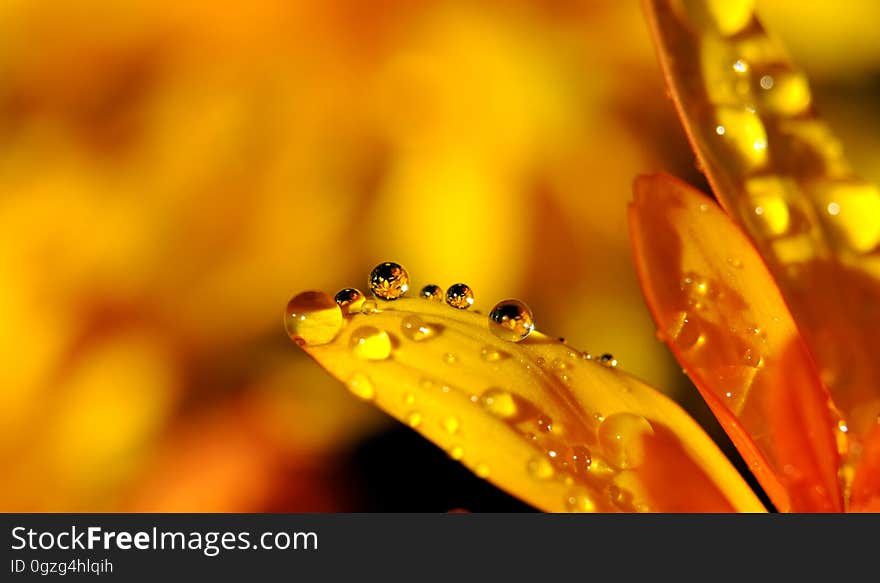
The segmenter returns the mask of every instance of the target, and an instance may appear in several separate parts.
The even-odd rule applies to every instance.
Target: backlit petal
[[[822,386],[811,357],[772,278],[749,240],[713,201],[682,182],[665,175],[638,178],[635,187],[635,202],[630,209],[630,229],[638,272],[650,308],[658,326],[658,335],[667,342],[780,511],[837,511],[842,509],[835,435],[839,431],[832,419],[827,391]]]
[[[751,2],[719,2],[648,0],[646,6],[669,87],[700,162],[721,204],[751,237],[782,291],[847,428],[845,462],[856,467],[865,437],[876,429],[880,412],[880,360],[875,356],[880,343],[880,190],[854,174],[836,137],[815,111],[806,77],[791,64],[783,48],[767,34],[754,16],[742,17]],[[737,23],[737,30],[727,30],[711,22],[732,20]]]
[[[346,315],[332,342],[316,345],[297,340],[304,350],[361,398],[367,399],[424,435],[479,476],[545,511],[762,511],[760,502],[702,429],[671,400],[632,377],[592,360],[560,341],[535,332],[519,343],[502,340],[489,331],[488,316],[423,299],[401,299],[390,302],[368,300],[361,311]]]

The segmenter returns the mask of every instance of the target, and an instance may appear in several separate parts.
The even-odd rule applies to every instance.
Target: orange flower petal
[[[661,61],[675,102],[699,160],[720,203],[751,237],[779,286],[820,369],[822,376],[847,427],[844,457],[848,465],[856,467],[864,438],[877,426],[880,415],[880,360],[875,356],[880,343],[880,189],[856,177],[844,156],[842,146],[814,109],[807,80],[789,60],[783,48],[766,34],[751,10],[754,1],[647,0],[646,5]]]
[[[635,201],[630,210],[630,230],[638,273],[660,337],[669,345],[780,511],[838,511],[843,509],[838,481],[838,454],[828,396],[820,382],[809,353],[772,278],[752,244],[714,202],[682,182],[665,175],[639,178],[635,185]]]
[[[369,400],[425,436],[478,475],[545,511],[763,511],[764,507],[704,431],[671,400],[632,377],[595,361],[561,342],[534,331],[521,343],[506,341],[491,333],[487,316],[424,299],[367,302],[359,311],[346,308],[344,318],[331,317],[326,301],[300,295],[321,312],[314,321],[333,328],[330,341],[298,314],[296,321],[306,338],[291,334],[308,354],[361,398]]]

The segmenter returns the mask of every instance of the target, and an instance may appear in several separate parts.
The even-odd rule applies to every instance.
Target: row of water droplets
[[[597,503],[597,496],[605,496],[612,506],[633,510],[637,505],[628,492],[612,482],[618,473],[636,468],[645,460],[641,439],[652,431],[650,423],[638,415],[620,413],[607,417],[594,412],[578,433],[584,435],[583,443],[571,445],[571,432],[563,432],[561,426],[543,413],[538,405],[504,388],[493,386],[478,394],[470,395],[470,401],[513,428],[539,451],[527,464],[526,471],[535,480],[558,480],[569,487],[564,506],[573,511],[591,511],[603,506]],[[379,265],[371,272],[368,283],[372,299],[353,287],[343,289],[333,298],[319,292],[305,292],[292,299],[286,310],[285,323],[288,334],[299,344],[316,345],[332,342],[349,316],[379,313],[381,302],[391,302],[404,296],[409,291],[409,275],[399,264],[387,262]],[[518,344],[534,330],[534,318],[527,306],[518,300],[505,300],[495,305],[488,317],[489,328],[497,338]],[[350,334],[349,346],[355,357],[367,363],[387,360],[392,355],[396,341],[388,331],[374,326],[360,326]],[[523,365],[534,374],[552,374],[564,382],[570,382],[570,373],[577,360],[593,361],[606,368],[615,368],[618,362],[610,353],[599,356],[574,351],[560,343],[566,357],[538,358]],[[444,302],[454,309],[466,310],[474,304],[474,293],[468,285],[459,283],[452,286],[445,292],[437,285],[427,285],[420,290],[419,297],[427,301]],[[420,315],[410,314],[401,319],[400,334],[412,342],[429,341],[442,333],[442,325],[426,321]],[[464,460],[465,448],[456,438],[461,437],[461,423],[456,416],[447,416],[439,421],[445,432],[452,438],[446,452],[455,460]],[[376,388],[366,373],[358,371],[349,378],[347,386],[358,397],[369,401],[376,397]],[[406,412],[401,418],[411,426],[418,429],[425,421],[424,415],[417,407],[416,392],[405,392],[402,396]],[[481,361],[494,364],[510,358],[510,354],[495,345],[485,345],[480,352]],[[419,389],[450,393],[453,389],[447,384],[424,378]],[[485,478],[490,474],[489,464],[478,460],[471,468],[479,476]],[[442,361],[447,365],[456,366],[458,358],[454,353],[445,353]]]

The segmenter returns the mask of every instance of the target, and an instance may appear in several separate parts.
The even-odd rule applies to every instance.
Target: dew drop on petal
[[[486,345],[481,350],[481,359],[487,362],[495,362],[501,360],[504,356],[502,352],[489,345]]]
[[[414,411],[409,413],[406,417],[407,423],[410,427],[415,428],[421,425],[422,419],[422,414],[416,411]]]
[[[336,302],[325,293],[317,291],[307,291],[297,295],[288,302],[285,312],[285,328],[288,334],[294,341],[308,345],[319,345],[331,342],[343,327],[343,319],[342,312]]]
[[[552,478],[556,474],[552,464],[545,456],[535,456],[527,462],[527,472],[534,478],[540,480],[546,480]]]
[[[377,361],[386,359],[390,356],[392,348],[391,339],[386,331],[372,326],[364,326],[355,330],[350,337],[350,347],[356,357],[365,360]]]
[[[425,299],[432,301],[437,301],[439,302],[443,300],[444,294],[443,289],[439,286],[432,284],[430,284],[425,286],[420,290],[419,297]]]
[[[645,446],[642,440],[654,434],[652,425],[643,417],[630,413],[617,413],[609,416],[600,425],[598,433],[599,442],[609,462],[619,469],[627,469],[640,466],[645,460]]]
[[[588,448],[579,445],[572,448],[570,458],[569,465],[575,473],[582,473],[588,471],[590,468],[592,461],[591,453]]]
[[[356,396],[364,400],[371,400],[375,398],[375,389],[371,381],[362,373],[354,373],[346,384],[347,388]]]
[[[401,332],[407,338],[416,342],[424,341],[435,337],[439,332],[438,327],[427,323],[417,316],[412,315],[404,318],[401,323]]]
[[[463,448],[460,446],[453,446],[449,451],[449,456],[454,460],[460,460],[463,458],[464,452]]]
[[[618,363],[617,359],[610,353],[605,353],[598,358],[598,362],[603,366],[610,368],[615,368]]]
[[[349,315],[361,312],[365,299],[364,293],[355,288],[346,288],[341,290],[336,294],[334,299],[336,303],[340,308],[344,314]]]
[[[518,409],[516,401],[512,394],[502,389],[493,387],[484,391],[480,397],[480,401],[485,409],[491,414],[502,419],[510,419],[514,417],[518,414]]]
[[[361,308],[361,314],[366,315],[370,315],[378,313],[378,307],[375,301],[371,300],[366,300],[363,304]]]
[[[586,490],[582,488],[575,488],[568,493],[566,499],[566,509],[570,512],[594,512],[596,509],[595,503]]]
[[[523,302],[515,299],[510,299],[498,302],[489,314],[489,328],[496,336],[506,341],[519,342],[525,339],[534,330],[534,320],[532,312]]]
[[[473,305],[474,301],[474,295],[472,289],[464,283],[458,283],[449,287],[446,293],[446,302],[451,306],[460,309],[466,309]]]
[[[397,263],[389,262],[385,262],[375,267],[370,274],[369,283],[370,289],[375,296],[384,300],[393,300],[397,299],[406,293],[409,287],[409,277],[405,269]]]
[[[454,434],[458,432],[460,425],[458,418],[453,416],[449,416],[444,419],[442,424],[447,433]]]
[[[490,473],[490,467],[486,464],[481,462],[477,464],[474,470],[477,476],[484,479],[488,477]]]

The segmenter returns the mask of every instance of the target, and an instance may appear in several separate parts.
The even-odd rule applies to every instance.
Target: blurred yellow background
[[[356,492],[372,484],[351,482],[345,468],[347,451],[393,422],[353,398],[287,340],[280,319],[288,297],[301,290],[364,287],[368,272],[378,261],[393,260],[404,264],[417,284],[468,282],[484,308],[505,297],[520,297],[534,309],[539,328],[594,352],[613,352],[624,368],[681,398],[692,393],[655,335],[630,262],[624,212],[635,174],[664,169],[702,184],[663,84],[638,1],[256,1],[251,3],[92,0],[44,2],[9,0],[0,3],[0,481],[0,511],[358,511]],[[880,5],[870,0],[834,3],[758,0],[758,11],[812,78],[819,107],[839,130],[860,173],[880,179],[880,109],[880,40],[875,31]]]

